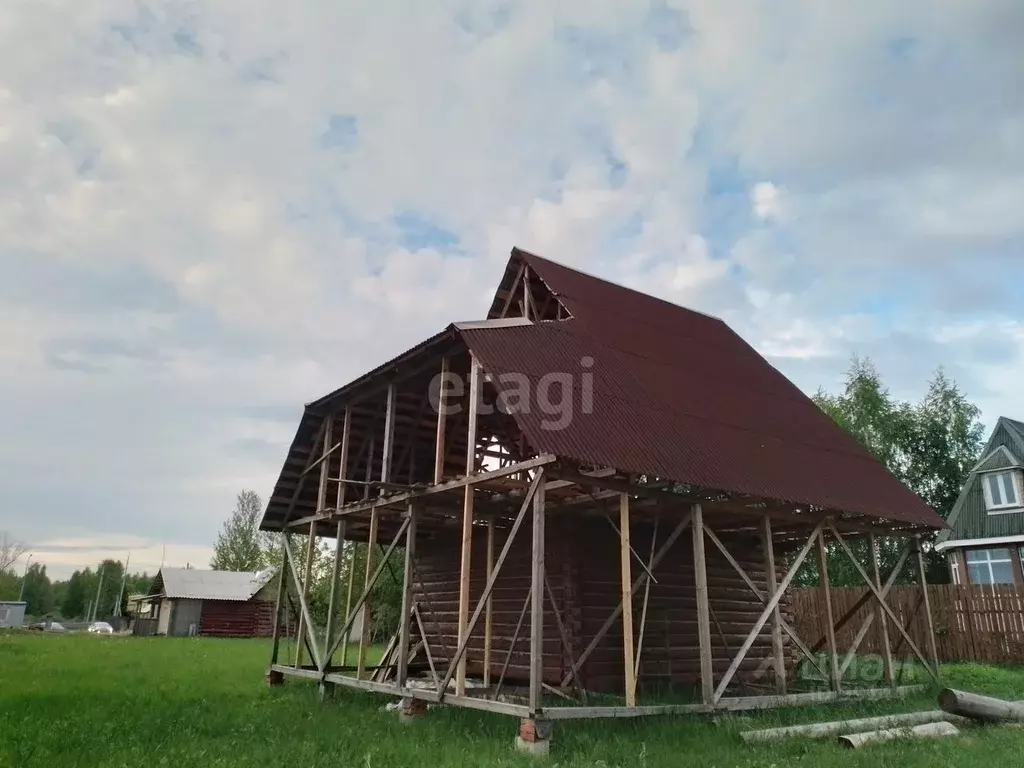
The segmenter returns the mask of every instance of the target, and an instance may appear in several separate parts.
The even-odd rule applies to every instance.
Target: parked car
[[[105,634],[109,635],[114,633],[113,627],[109,623],[102,621],[96,621],[98,622],[93,622],[88,626],[87,631],[92,634]]]
[[[38,631],[61,633],[67,632],[67,630],[60,622],[49,620],[29,625],[28,629]]]

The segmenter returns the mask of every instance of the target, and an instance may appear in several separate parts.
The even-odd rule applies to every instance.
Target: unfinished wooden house
[[[337,538],[339,560],[344,539],[370,543],[371,557],[354,590],[335,583],[326,629],[303,633],[296,659],[281,660],[276,642],[269,679],[277,683],[286,675],[402,696],[409,715],[432,701],[496,711],[523,718],[523,738],[543,741],[552,720],[769,706],[845,696],[832,618],[815,638],[797,638],[788,618],[787,591],[803,562],[822,557],[829,542],[845,550],[850,539],[870,539],[877,534],[905,536],[910,544],[897,569],[917,550],[915,535],[943,527],[944,522],[722,321],[602,280],[514,249],[485,320],[455,323],[360,378],[307,405],[262,522],[263,530]],[[353,622],[368,616],[371,588],[400,556],[405,559],[402,625],[382,663],[368,668],[363,645],[338,655]],[[305,589],[312,561],[286,538],[278,610],[290,599],[308,627],[311,619]],[[904,633],[883,599],[897,574],[879,574],[875,561],[855,561],[878,606],[878,620],[892,634]],[[795,662],[803,657],[821,674],[825,690],[795,692],[791,680]],[[692,689],[693,702],[658,703],[659,691]],[[935,661],[908,639],[909,646],[927,667]],[[894,686],[891,659],[886,662],[886,681]]]

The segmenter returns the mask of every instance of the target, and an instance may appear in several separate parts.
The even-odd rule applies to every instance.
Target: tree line
[[[16,560],[0,571],[0,600],[25,600],[27,616],[74,620],[84,620],[90,618],[95,603],[95,617],[102,619],[119,614],[126,615],[128,595],[148,591],[152,578],[146,573],[129,573],[125,578],[125,564],[117,560],[105,559],[94,568],[90,567],[76,571],[66,580],[50,580],[44,563],[32,562],[22,573],[16,570]],[[120,611],[117,604],[120,597]]]

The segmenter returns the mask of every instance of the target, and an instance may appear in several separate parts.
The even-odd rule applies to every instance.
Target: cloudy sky
[[[207,564],[211,541],[242,487],[268,494],[304,404],[453,321],[482,317],[511,246],[519,246],[726,319],[806,391],[837,389],[852,354],[871,355],[897,396],[917,398],[936,365],[945,365],[992,421],[1000,412],[1023,418],[1024,279],[1024,6],[1017,0],[715,0],[631,2],[624,0],[434,0],[428,3],[235,0],[11,0],[0,7],[0,528],[29,543],[55,576],[110,555],[155,570],[165,546],[168,564]]]

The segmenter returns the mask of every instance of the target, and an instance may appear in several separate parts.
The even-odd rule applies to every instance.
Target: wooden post
[[[696,503],[693,507],[692,522],[692,533],[696,604],[697,610],[698,637],[702,702],[709,705],[713,703],[715,689],[713,675],[709,600],[704,541],[704,529],[701,505]]]
[[[824,538],[824,532],[819,532],[818,539],[818,551],[820,574],[820,584],[824,593],[826,616],[826,629],[827,645],[829,656],[830,687],[838,694],[841,686],[838,655],[836,643],[835,626],[828,570],[827,551]]]
[[[937,677],[939,671],[939,663],[934,624],[931,608],[925,569],[924,554],[921,545],[921,535],[916,533],[915,538],[917,561],[925,615],[926,619],[928,645],[934,673]]]
[[[465,642],[469,615],[472,538],[474,505],[474,489],[472,484],[467,484],[464,488],[460,574],[459,606],[458,621],[458,638],[460,646]],[[475,358],[471,357],[470,368],[469,406],[467,426],[466,476],[474,475],[476,468],[476,445],[478,404],[480,393],[480,368]],[[465,653],[459,662],[456,679],[456,695],[465,696],[467,655]]]
[[[371,617],[371,602],[368,598],[363,602],[359,644],[357,655],[357,679],[361,679],[365,673],[365,663],[366,647],[369,641]],[[375,557],[379,525],[379,510],[376,506],[371,513],[369,536],[367,544],[366,569],[365,573],[364,590],[370,586],[372,577],[375,570]]]
[[[493,595],[489,593],[486,600],[485,615],[484,640],[484,688],[489,687],[491,678],[493,619]],[[492,516],[487,522],[486,549],[486,575],[489,583],[494,569],[494,521]]]
[[[380,479],[382,483],[388,483],[391,479],[391,465],[393,450],[395,427],[396,395],[396,385],[392,383],[388,385],[384,435],[383,440],[381,474]],[[380,491],[382,496],[386,491],[383,486]]]
[[[446,451],[445,446],[447,415],[446,381],[449,374],[449,357],[443,357],[441,362],[440,385],[438,400],[435,449],[434,478],[434,484],[439,484],[443,481]]]
[[[331,648],[337,618],[338,591],[342,559],[344,555],[344,546],[346,530],[346,518],[341,518],[337,524],[336,533],[336,542],[332,572],[330,596],[328,610],[325,647]],[[339,463],[339,480],[336,495],[336,511],[344,505],[346,493],[347,468],[351,433],[351,407],[346,407],[345,411]],[[330,666],[331,658],[327,657],[324,662],[325,666]]]
[[[786,695],[786,673],[784,649],[783,643],[781,613],[777,606],[772,614],[771,625],[773,664],[775,680],[775,692],[780,695]],[[767,584],[767,590],[770,595],[774,595],[777,590],[777,576],[775,563],[773,534],[770,519],[766,513],[762,522],[762,543]]]
[[[417,525],[415,504],[410,501],[408,509],[409,524],[406,532],[405,565],[403,583],[402,612],[400,620],[400,632],[398,650],[398,666],[396,683],[399,688],[404,688],[407,680],[410,643],[410,623],[413,611],[413,566],[415,554],[416,534]]]
[[[896,684],[893,668],[893,662],[890,638],[888,631],[888,623],[885,613],[879,604],[876,608],[876,620],[880,629],[881,636],[883,667],[884,677],[887,684],[894,688]],[[880,571],[878,548],[874,534],[869,534],[868,539],[872,563],[872,574],[876,585],[880,590],[882,586]]]
[[[325,420],[322,453],[319,466],[320,471],[317,501],[317,513],[321,513],[326,508],[326,498],[329,475],[329,457],[332,447],[332,439],[334,416],[330,415]],[[316,547],[316,523],[312,522],[309,526],[309,534],[303,583],[297,586],[307,600],[311,579]],[[304,619],[301,615],[299,620],[295,659],[295,668],[301,667],[303,658],[303,642],[307,631],[314,640],[315,627],[306,627]]]
[[[288,566],[287,557],[288,548],[282,543],[282,555],[278,580],[278,595],[277,593],[274,615],[274,623],[272,631],[272,647],[271,664],[274,665],[278,663],[279,654],[281,614],[283,606],[285,593],[287,585],[285,579]],[[283,532],[280,535],[283,539],[288,535]]]
[[[630,505],[628,493],[620,493],[620,518],[619,527],[620,549],[620,576],[622,605],[624,680],[626,707],[636,707],[636,679],[634,657],[633,611],[632,590],[630,528]]]
[[[296,585],[301,592],[303,598],[308,600],[308,591],[312,577],[312,571],[316,545],[316,522],[312,522],[309,526],[305,567],[302,583]],[[303,616],[300,613],[298,624],[297,641],[294,666],[298,668],[302,666],[303,658],[303,644],[307,630],[312,637],[314,631],[313,627],[307,627]]]
[[[533,501],[531,608],[530,665],[530,677],[529,706],[531,715],[536,716],[542,709],[543,681],[543,644],[545,561],[545,490],[543,482],[536,490]]]
[[[351,613],[354,584],[356,560],[356,552],[354,546],[350,550],[348,573],[348,580],[345,613],[345,622],[349,620]],[[341,640],[341,666],[347,666],[348,662],[347,649],[348,651],[349,632],[345,632]]]

